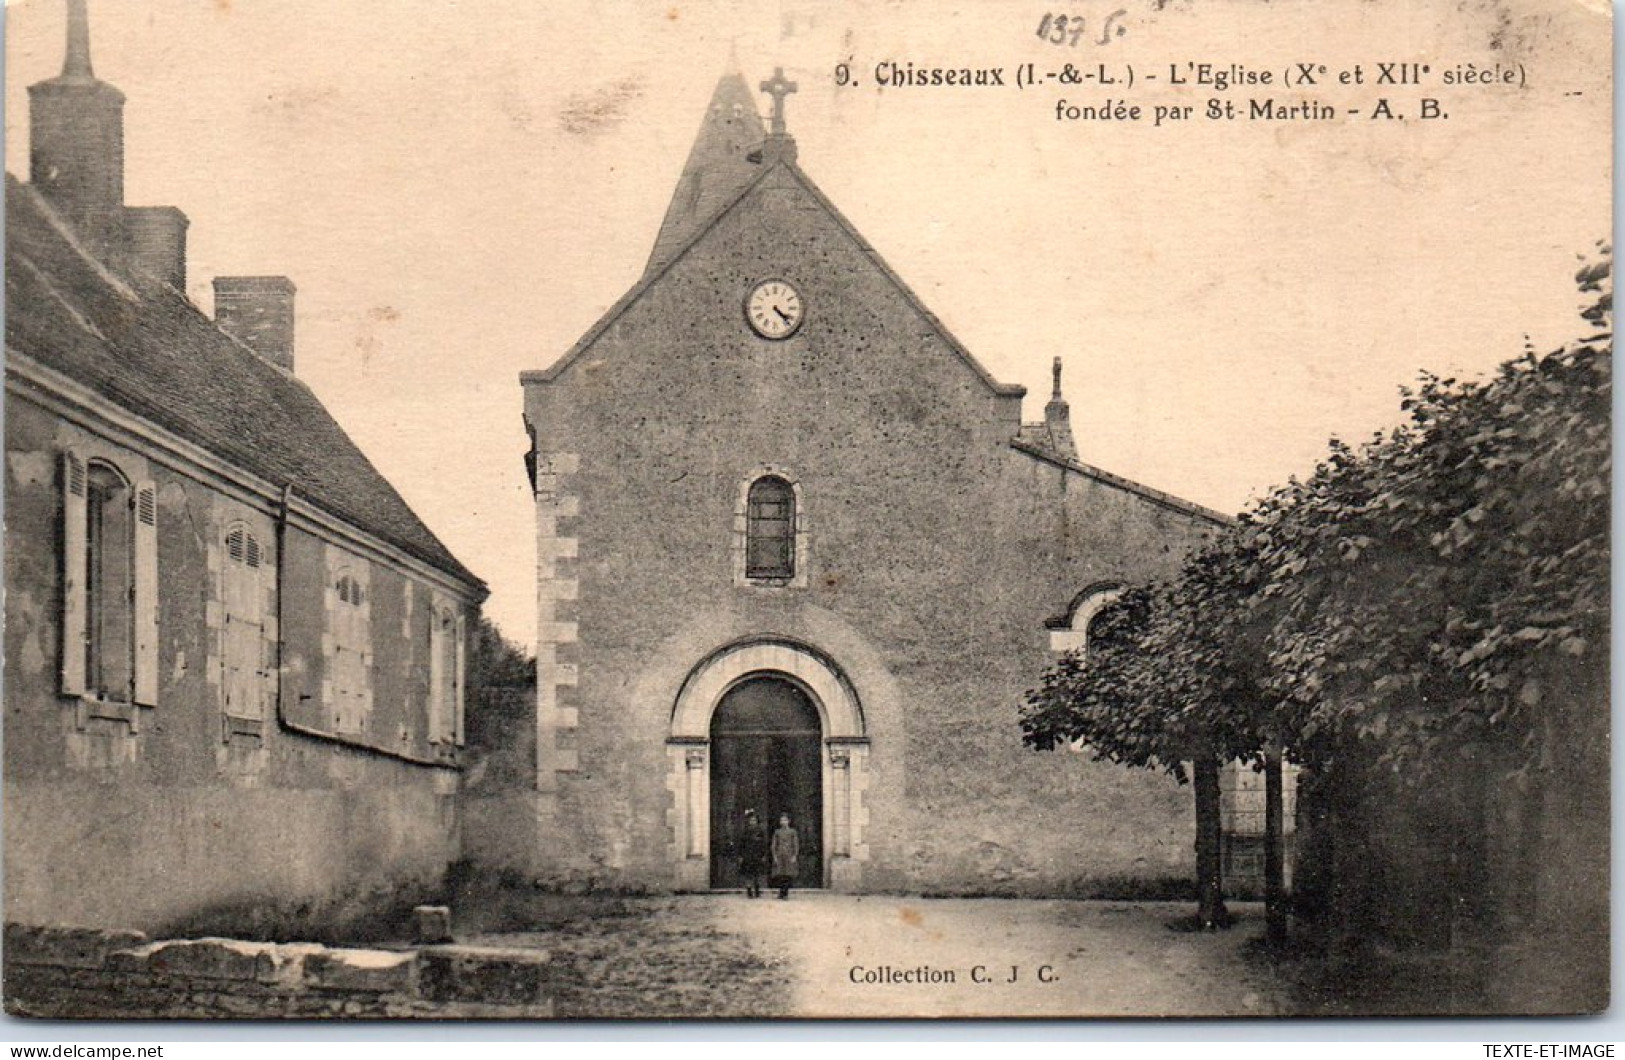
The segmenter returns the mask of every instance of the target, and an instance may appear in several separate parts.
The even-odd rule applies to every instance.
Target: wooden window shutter
[[[137,484],[134,496],[135,509],[134,530],[135,542],[133,608],[135,643],[134,677],[135,681],[135,701],[140,705],[155,706],[158,701],[159,677],[159,623],[156,490],[151,481]]]
[[[466,635],[464,615],[459,609],[455,623],[455,666],[453,674],[452,694],[453,734],[455,744],[460,747],[464,745],[465,739],[464,720],[465,714],[464,699]]]
[[[63,452],[62,459],[63,507],[62,624],[61,691],[64,695],[83,695],[86,685],[87,588],[88,582],[87,549],[87,485],[85,464],[75,453]]]
[[[222,672],[221,688],[226,716],[261,721],[266,715],[266,687],[268,676],[263,632],[264,594],[259,572],[261,553],[257,539],[242,526],[233,526],[225,537],[226,559],[222,575],[225,620],[221,658]]]
[[[430,743],[440,743],[445,739],[447,710],[451,705],[445,702],[445,689],[446,677],[444,672],[447,653],[445,621],[437,604],[431,610],[429,656],[429,713],[428,726]]]

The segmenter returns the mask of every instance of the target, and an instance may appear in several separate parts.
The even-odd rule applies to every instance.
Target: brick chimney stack
[[[136,265],[185,295],[186,287],[186,239],[189,221],[183,211],[171,206],[126,208],[124,215],[125,231],[130,255]]]
[[[30,86],[31,180],[86,240],[100,251],[120,249],[122,239],[124,182],[123,93],[95,78],[91,65],[87,0],[67,0],[67,45],[63,71],[58,77]]]
[[[268,361],[290,372],[294,371],[295,285],[285,276],[237,276],[216,278],[213,282],[215,297],[215,322],[219,328],[242,342]]]

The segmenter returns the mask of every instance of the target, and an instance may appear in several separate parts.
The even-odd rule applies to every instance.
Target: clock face
[[[787,338],[797,330],[803,319],[804,307],[799,293],[787,282],[780,280],[767,280],[757,285],[748,296],[745,306],[747,320],[752,328],[762,337],[775,340]]]

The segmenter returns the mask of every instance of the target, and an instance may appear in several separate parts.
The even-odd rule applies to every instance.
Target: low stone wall
[[[137,932],[6,924],[4,935],[4,1005],[13,1016],[46,1018],[207,1019],[345,1018],[350,1019],[524,1019],[553,1016],[547,953],[445,944],[402,950],[340,949],[315,944],[251,942],[218,938],[154,941]]]

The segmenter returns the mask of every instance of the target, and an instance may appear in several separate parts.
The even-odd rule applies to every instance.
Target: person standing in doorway
[[[745,882],[747,896],[751,898],[759,897],[762,890],[762,877],[766,875],[769,852],[769,838],[766,828],[754,809],[747,809],[739,844],[739,872]]]
[[[772,836],[771,847],[772,871],[772,885],[778,888],[778,897],[782,900],[788,898],[789,890],[796,876],[799,853],[799,837],[792,825],[790,814],[781,814],[778,827]]]

